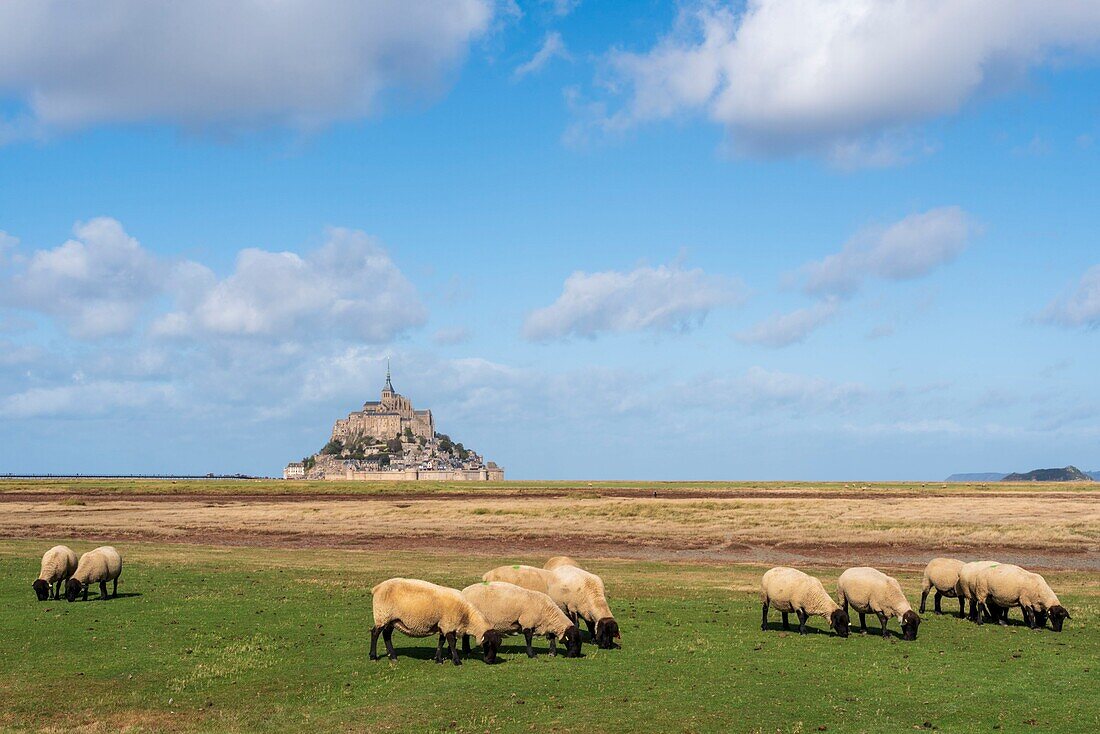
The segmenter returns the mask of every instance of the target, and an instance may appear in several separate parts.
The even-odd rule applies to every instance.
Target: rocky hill
[[[1093,481],[1093,477],[1072,466],[1062,468],[1039,469],[1024,473],[1014,473],[1006,475],[1002,480],[1008,482],[1022,482],[1026,481],[1049,482]]]

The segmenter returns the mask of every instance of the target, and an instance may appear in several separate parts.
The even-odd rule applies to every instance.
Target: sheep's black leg
[[[456,634],[454,631],[447,633],[446,638],[453,663],[457,666],[462,664],[460,660],[456,643]]]
[[[888,636],[887,629],[888,617],[884,614],[880,612],[876,612],[877,616],[880,622],[881,632],[883,638],[886,638]]]
[[[88,597],[90,584],[85,584],[83,587],[83,601],[88,601]]]
[[[972,598],[970,599],[969,612],[968,617],[970,622],[975,622],[979,620],[977,609],[977,604],[976,599]]]
[[[547,635],[549,642],[549,654],[552,658],[556,656],[556,651],[557,639],[555,634],[551,633]]]
[[[795,612],[799,622],[799,634],[802,635],[806,634],[806,622],[809,616],[804,610],[800,609]]]
[[[437,664],[443,664],[443,659],[442,655],[443,653],[443,648],[445,637],[441,632],[438,637],[437,648],[434,660]]]
[[[784,630],[789,630],[789,625],[788,612],[784,611],[782,614],[782,625]]]
[[[860,623],[861,631],[860,629],[861,634],[866,634],[867,630],[866,623],[866,616],[864,612],[859,612]]]
[[[462,653],[465,655],[469,655],[470,651],[470,638],[469,634],[463,634],[462,639]]]
[[[393,661],[397,659],[396,653],[393,647],[392,640],[393,625],[391,623],[384,626],[382,630],[382,635],[389,659]]]
[[[595,638],[595,626],[593,621],[586,618],[585,623],[589,632],[590,637],[594,640]]]
[[[100,589],[101,599],[105,600],[108,598],[107,593],[107,586],[105,581],[99,582]]]
[[[942,614],[941,603],[942,596],[943,596],[941,592],[937,591],[934,598],[934,609],[936,614]],[[922,614],[923,612],[923,603],[922,605]]]
[[[959,613],[959,618],[964,618],[965,614],[965,600],[961,595],[958,599],[960,608]]]
[[[371,629],[371,641],[370,646],[369,659],[373,661],[379,659],[376,650],[378,637],[381,631],[381,627],[376,626]]]
[[[976,612],[977,624],[980,625],[984,624],[985,617],[988,616],[988,610],[984,602],[976,602]]]
[[[1026,606],[1022,606],[1022,611],[1025,623],[1029,629],[1034,629],[1034,617],[1030,609]]]
[[[924,614],[926,606],[926,601],[929,591],[928,589],[922,590],[921,601],[919,610],[920,614]]]
[[[535,658],[535,653],[532,646],[533,633],[533,629],[524,629],[523,633],[525,637],[527,654],[529,658]]]
[[[769,608],[769,602],[764,601],[762,605],[762,615],[761,630],[766,632],[767,628]]]
[[[117,592],[118,580],[116,577],[113,581],[113,584],[112,597],[117,597]]]
[[[1009,607],[1001,607],[994,604],[994,608],[996,616],[996,621],[1003,626],[1008,626],[1008,619]]]

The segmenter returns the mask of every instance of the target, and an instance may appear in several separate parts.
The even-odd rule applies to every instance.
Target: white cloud
[[[1100,264],[1086,271],[1073,292],[1053,301],[1042,314],[1042,319],[1048,322],[1073,327],[1100,328]]]
[[[911,215],[884,228],[870,228],[859,233],[845,244],[841,251],[804,267],[806,279],[804,288],[808,293],[848,295],[858,290],[864,280],[871,276],[892,280],[902,280],[920,277],[953,260],[966,248],[978,227],[960,207],[951,206],[933,209],[923,213]]]
[[[853,142],[871,140],[884,133],[955,112],[983,90],[1069,54],[1094,52],[1100,37],[1100,4],[1075,0],[973,0],[969,2],[939,0],[750,0],[742,12],[725,2],[697,2],[683,9],[672,32],[647,53],[611,52],[612,89],[626,85],[632,93],[625,109],[603,121],[606,127],[623,128],[641,121],[701,112],[727,128],[736,149],[776,154],[811,150],[851,160]],[[874,166],[889,163],[894,153],[883,148],[868,159]]]
[[[745,288],[737,279],[710,275],[699,269],[684,269],[675,264],[656,267],[641,266],[629,272],[609,271],[593,273],[575,272],[566,279],[561,296],[551,305],[532,312],[525,321],[522,332],[526,339],[541,341],[577,336],[592,337],[605,332],[651,331],[656,332],[685,331],[702,322],[713,308],[742,302]]]
[[[426,320],[426,311],[415,290],[378,243],[364,232],[332,228],[323,247],[304,256],[293,253],[246,249],[239,253],[234,273],[221,280],[194,264],[187,266],[175,289],[183,308],[160,317],[153,325],[153,334],[172,337],[259,337],[305,341],[334,336],[357,339],[372,343],[386,342]]]
[[[303,128],[377,113],[385,95],[431,94],[443,86],[449,72],[461,63],[471,43],[489,30],[496,5],[490,0],[282,0],[244,0],[227,4],[218,0],[110,0],[106,2],[55,0],[8,0],[0,5],[0,92],[24,102],[37,126],[64,128],[104,122],[158,120],[193,126],[220,125],[248,127],[273,123]],[[0,137],[18,127],[18,121],[0,124]]]
[[[832,319],[839,310],[839,301],[833,297],[813,305],[786,313],[773,315],[757,324],[749,330],[736,334],[735,337],[739,342],[777,348],[784,347],[802,341],[814,331]]]
[[[549,32],[542,45],[531,59],[517,67],[513,73],[514,78],[519,79],[529,74],[539,71],[555,58],[571,59],[559,32]]]
[[[56,317],[72,335],[81,338],[95,338],[125,334],[132,329],[145,305],[160,289],[162,273],[157,261],[124,231],[120,223],[111,218],[99,218],[74,226],[74,237],[53,250],[37,250],[19,271],[11,277],[0,300],[4,305],[42,312]]]
[[[0,401],[0,415],[10,418],[60,417],[64,416],[79,417],[97,416],[116,413],[126,409],[143,409],[157,403],[170,404],[175,395],[175,389],[171,384],[104,380],[84,383],[79,381],[66,385],[33,388],[3,397]]]

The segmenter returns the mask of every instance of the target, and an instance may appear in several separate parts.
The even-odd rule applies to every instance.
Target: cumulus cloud
[[[379,244],[364,232],[331,228],[324,246],[304,256],[293,253],[246,249],[239,252],[234,273],[220,280],[201,266],[189,265],[175,286],[183,308],[161,316],[152,326],[155,335],[174,337],[258,337],[308,340],[335,335],[375,343],[387,341],[426,320],[426,311],[415,290]]]
[[[10,278],[0,300],[3,305],[46,313],[58,319],[74,337],[90,339],[123,334],[131,330],[145,305],[160,289],[163,273],[155,258],[126,233],[118,221],[108,218],[99,218],[74,226],[74,238],[53,249],[36,251],[26,262],[24,267]]]
[[[489,30],[496,5],[490,0],[301,0],[222,2],[218,0],[108,0],[10,0],[0,4],[0,92],[23,102],[37,126],[65,128],[103,122],[159,120],[193,126],[213,125],[248,126],[275,124],[306,128],[377,113],[385,95],[431,94],[442,87],[450,71],[461,63],[471,43]]]
[[[1086,327],[1091,329],[1100,327],[1100,264],[1089,269],[1081,278],[1073,292],[1053,301],[1045,310],[1041,316],[1044,321],[1070,327]]]
[[[911,215],[886,227],[865,229],[845,244],[841,251],[804,267],[805,291],[812,294],[825,295],[849,295],[857,290],[867,277],[876,277],[891,280],[903,280],[917,278],[954,259],[967,247],[971,239],[978,231],[978,227],[960,207],[951,206],[933,209],[923,213]]]
[[[46,314],[58,320],[75,338],[90,339],[130,334],[143,317],[153,318],[150,330],[154,336],[180,338],[252,337],[306,343],[332,337],[375,343],[389,341],[426,320],[427,312],[416,290],[377,241],[362,231],[330,228],[324,245],[303,255],[250,248],[239,252],[234,272],[222,279],[205,265],[191,261],[170,262],[149,252],[114,219],[98,218],[74,227],[75,237],[56,248],[36,251],[18,262],[6,278],[0,278],[0,305]],[[172,308],[163,313],[165,300]]]
[[[610,271],[593,273],[575,272],[566,279],[562,293],[554,303],[531,313],[524,322],[523,336],[529,340],[542,341],[578,336],[592,338],[602,333],[643,331],[660,332],[687,331],[702,322],[710,311],[721,306],[740,303],[744,298],[745,287],[735,278],[709,275],[700,269],[685,269],[676,264],[654,267],[642,266],[628,272]]]
[[[810,334],[833,318],[839,310],[839,301],[833,297],[811,306],[772,316],[762,321],[746,331],[736,334],[735,337],[740,343],[753,344],[775,348],[784,347],[805,340]]]
[[[514,78],[519,79],[532,73],[539,71],[555,58],[571,59],[560,32],[552,32],[547,34],[542,45],[531,59],[517,67],[513,73]]]
[[[1074,0],[976,0],[968,3],[945,0],[750,0],[740,12],[731,2],[698,2],[684,7],[672,32],[646,53],[614,51],[609,56],[613,88],[627,87],[631,94],[625,108],[603,121],[606,127],[623,128],[641,121],[698,113],[726,127],[737,149],[772,154],[813,151],[851,161],[870,150],[873,166],[891,162],[896,154],[881,145],[877,137],[909,125],[956,112],[979,92],[1027,70],[1076,53],[1093,53],[1100,38],[1100,5]],[[854,141],[868,141],[853,149]]]

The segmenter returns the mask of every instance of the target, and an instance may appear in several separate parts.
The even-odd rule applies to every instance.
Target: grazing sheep
[[[552,570],[564,566],[572,566],[578,568],[583,568],[579,563],[570,557],[566,556],[556,556],[551,558],[544,564],[543,568],[546,570]]]
[[[548,570],[526,565],[511,565],[497,567],[483,574],[482,579],[486,581],[499,581],[511,583],[524,588],[549,594],[549,584],[553,577],[553,573]]]
[[[389,658],[396,661],[396,655],[391,638],[394,627],[411,637],[424,637],[439,634],[435,661],[441,664],[444,639],[448,643],[453,665],[461,665],[456,645],[457,634],[472,635],[481,642],[486,663],[494,663],[502,637],[477,609],[458,590],[415,579],[394,578],[380,583],[372,589],[374,626],[371,631],[370,660],[377,660],[377,638],[382,635]]]
[[[555,657],[557,640],[562,639],[566,646],[566,657],[579,657],[581,645],[580,633],[575,623],[571,621],[548,595],[520,587],[511,583],[482,581],[462,589],[461,594],[478,609],[495,630],[503,634],[522,632],[525,638],[528,657],[536,657],[531,643],[534,635],[545,635],[549,641],[549,654]],[[469,653],[469,635],[463,634],[463,653]]]
[[[819,580],[796,569],[787,567],[776,567],[765,573],[761,582],[762,616],[761,631],[767,631],[769,607],[774,606],[782,615],[783,630],[789,629],[788,613],[794,612],[798,616],[800,634],[806,634],[806,622],[809,616],[816,615],[825,618],[836,633],[843,638],[849,635],[849,616],[828,594]]]
[[[619,628],[607,602],[604,584],[599,576],[574,566],[560,566],[551,572],[548,594],[565,612],[574,622],[583,619],[598,648],[603,649],[611,649],[615,647],[615,640],[621,640]]]
[[[986,570],[978,575],[976,595],[986,606],[993,620],[1003,625],[1007,623],[1008,608],[1020,605],[1028,628],[1043,628],[1049,615],[1053,630],[1060,633],[1065,620],[1070,618],[1068,611],[1061,605],[1058,598],[1042,576],[1011,564],[1000,564]]]
[[[107,581],[113,581],[112,596],[117,597],[118,579],[122,571],[122,558],[114,547],[102,546],[81,555],[76,569],[66,583],[66,599],[71,603],[81,596],[87,602],[89,586],[94,583],[98,583],[100,588],[100,598],[105,601],[108,597],[107,590]]]
[[[42,558],[39,577],[31,584],[39,601],[46,601],[52,599],[60,599],[60,592],[62,584],[71,576],[78,566],[78,558],[74,551],[63,545],[57,545],[47,551]]]
[[[590,634],[601,649],[612,649],[615,645],[614,640],[621,639],[619,627],[608,606],[602,580],[596,575],[572,565],[560,565],[552,571],[524,565],[500,566],[482,576],[484,581],[504,581],[528,589],[545,593],[576,623],[581,619],[585,621]]]
[[[964,599],[958,596],[957,590],[959,571],[964,564],[959,560],[947,558],[936,558],[929,562],[925,569],[922,584],[922,593],[919,613],[925,614],[927,596],[931,590],[935,588],[934,605],[935,614],[942,614],[941,603],[941,597],[958,598],[960,609],[959,617],[964,616]]]
[[[887,622],[892,617],[898,617],[902,627],[903,639],[911,641],[916,639],[920,618],[908,602],[897,580],[876,569],[868,567],[849,568],[838,579],[838,600],[846,612],[849,604],[857,610],[860,618],[861,632],[866,633],[866,613],[875,613],[880,621],[882,637],[887,638]]]
[[[983,621],[983,613],[987,611],[983,600],[978,597],[978,576],[987,569],[1000,565],[995,561],[975,561],[963,564],[959,571],[959,579],[956,590],[961,609],[964,601],[969,600],[969,621],[975,621],[980,625]],[[964,616],[960,610],[960,619]]]

